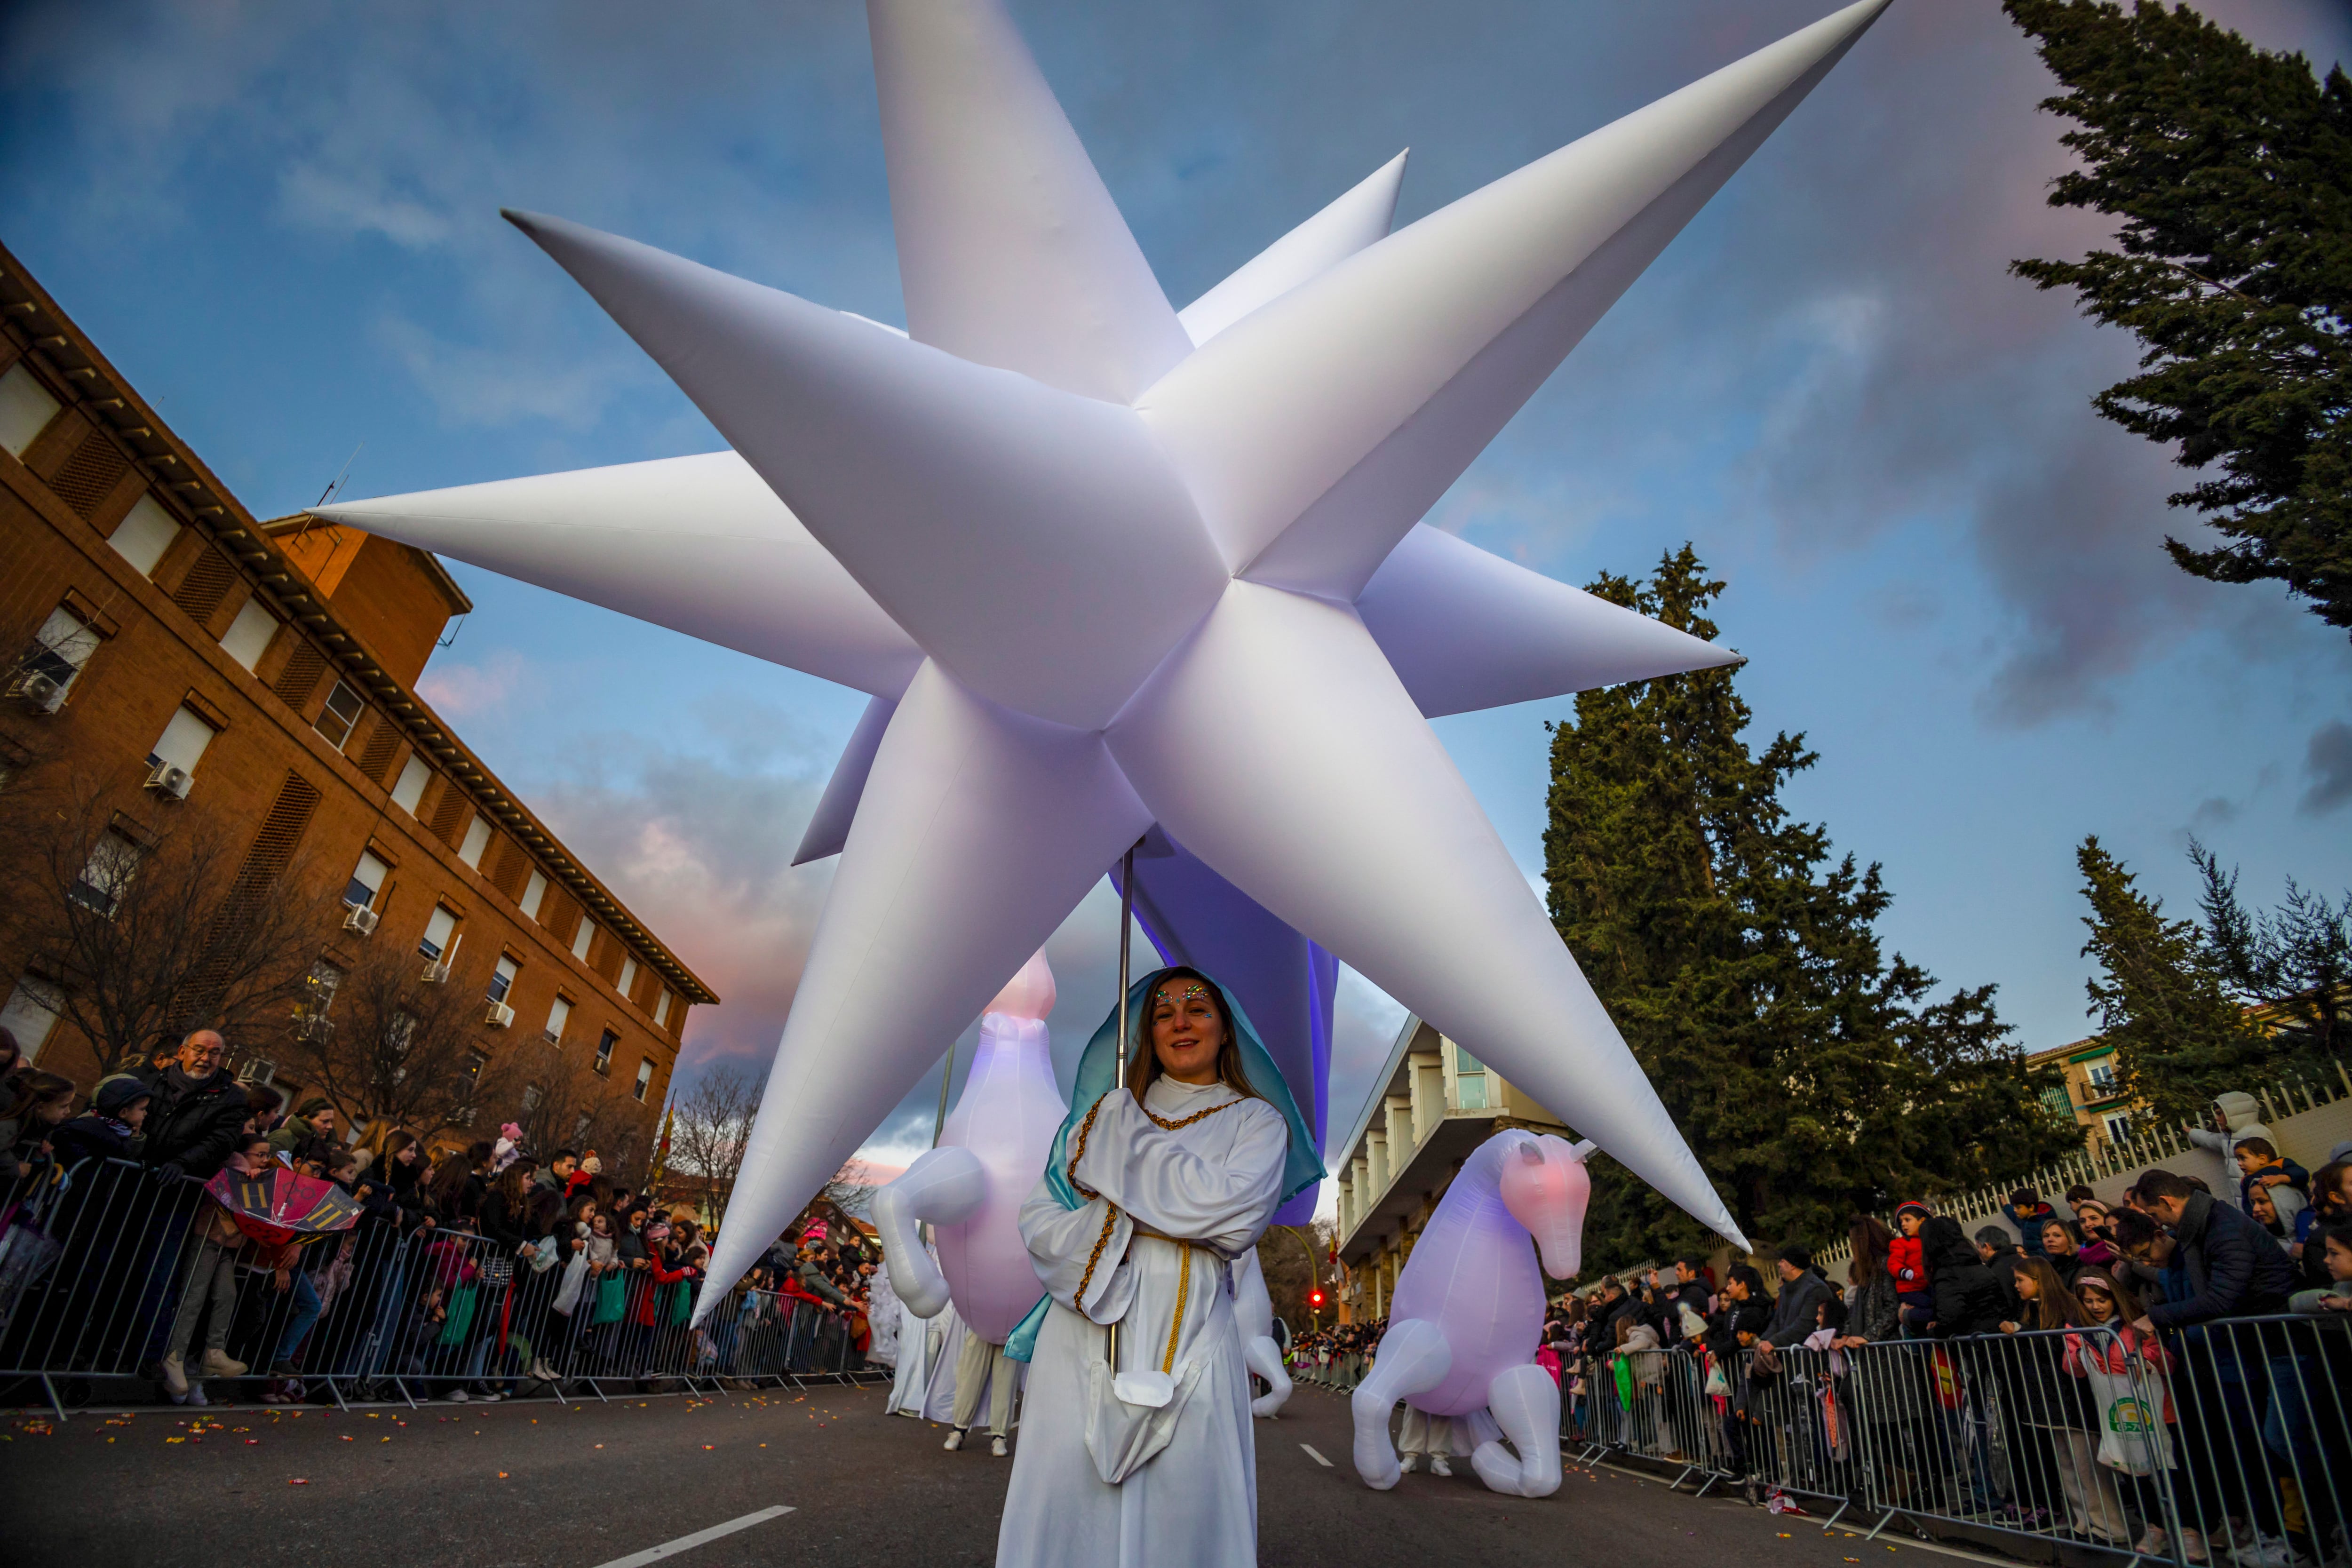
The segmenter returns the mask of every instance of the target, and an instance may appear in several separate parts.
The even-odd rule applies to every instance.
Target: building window
[[[21,358],[0,376],[0,445],[19,459],[59,411],[61,405]]]
[[[522,1110],[526,1115],[536,1110],[544,1099],[544,1092],[537,1083],[526,1084],[521,1099]]]
[[[221,647],[229,657],[250,673],[254,671],[278,633],[278,622],[256,595],[247,600],[221,637]]]
[[[650,1058],[641,1058],[633,1089],[633,1097],[641,1102],[646,1100],[654,1072],[654,1064]]]
[[[519,969],[518,962],[510,956],[501,954],[496,964],[486,999],[492,1004],[502,1004],[506,1001]]]
[[[192,774],[215,732],[211,723],[193,710],[184,706],[177,710],[146,760],[151,770],[160,766],[176,767]]]
[[[150,575],[180,532],[181,525],[151,493],[142,495],[110,536],[109,542],[141,575]]]
[[[1456,1100],[1459,1110],[1482,1110],[1489,1107],[1487,1077],[1484,1066],[1457,1045],[1455,1048],[1456,1065]]]
[[[2064,1087],[2053,1086],[2043,1089],[2041,1096],[2042,1102],[2053,1112],[2062,1116],[2071,1116],[2074,1107]]]
[[[459,850],[459,858],[470,868],[478,869],[482,857],[492,837],[492,829],[488,818],[478,814],[469,826]]]
[[[110,920],[139,869],[145,850],[120,829],[110,828],[101,835],[69,895],[77,902]]]
[[[324,958],[315,961],[305,979],[304,1009],[313,1015],[322,1015],[329,1009],[344,976],[343,969]]]
[[[551,1005],[542,1036],[550,1045],[560,1045],[566,1028],[572,1004],[568,998],[558,995]]]
[[[100,636],[69,609],[60,606],[52,612],[37,633],[32,646],[20,662],[18,678],[12,685],[20,691],[27,677],[42,675],[57,684],[60,701],[85,667],[100,643]]]
[[[2120,1143],[2128,1142],[2130,1135],[2130,1114],[2126,1112],[2115,1112],[2105,1117],[2103,1123],[2105,1135],[2110,1142]]]
[[[412,755],[404,765],[392,793],[393,803],[414,816],[432,775],[431,767],[420,757]]]
[[[347,743],[363,710],[363,699],[347,681],[338,679],[329,695],[313,726],[339,752]]]
[[[445,907],[436,906],[429,919],[418,950],[420,954],[432,961],[439,961],[443,956],[457,924],[457,917]]]
[[[478,1080],[489,1059],[486,1054],[478,1049],[468,1051],[463,1070],[468,1079]]]
[[[518,907],[527,918],[536,919],[549,883],[543,873],[535,868],[530,873]]]
[[[389,874],[389,866],[371,851],[363,851],[343,896],[345,906],[358,909],[372,908]]]
[[[665,987],[660,990],[657,995],[653,1014],[654,1024],[658,1027],[665,1025],[672,999],[671,993]]]
[[[29,974],[19,979],[0,1012],[0,1028],[5,1028],[16,1039],[24,1066],[31,1066],[56,1026],[64,1004],[62,994],[53,984]]]
[[[638,964],[633,956],[624,961],[616,987],[625,998],[633,992],[638,972]]]
[[[593,1062],[594,1070],[600,1073],[609,1073],[612,1056],[619,1039],[618,1032],[607,1028],[602,1034]]]
[[[2111,1061],[2102,1061],[2088,1067],[2086,1073],[2089,1089],[2094,1098],[2104,1098],[2116,1092],[2117,1079]]]
[[[571,949],[573,956],[583,963],[587,960],[596,931],[594,922],[583,916],[577,930]]]

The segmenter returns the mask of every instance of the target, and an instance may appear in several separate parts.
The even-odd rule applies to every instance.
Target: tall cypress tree
[[[2119,1077],[2158,1124],[2204,1119],[2215,1093],[2244,1087],[2271,1052],[2262,1031],[2231,991],[2229,949],[2252,941],[2237,914],[2233,885],[2225,909],[2209,901],[2209,928],[2191,921],[2166,919],[2159,900],[2141,891],[2130,871],[2093,837],[2086,837],[2076,854],[2091,913],[2084,919],[2090,934],[2083,952],[2100,965],[2086,987],[2104,1037],[2116,1045]],[[2209,900],[2214,900],[2218,868],[2200,853],[2199,867],[2207,874]]]
[[[1554,727],[1546,867],[1552,919],[1743,1228],[1759,1240],[1829,1239],[1853,1215],[1907,1195],[1973,1186],[2032,1167],[2078,1142],[2076,1129],[2042,1102],[1993,1007],[1991,985],[1931,1002],[1932,976],[1882,949],[1874,924],[1892,900],[1878,867],[1833,857],[1825,829],[1791,819],[1779,795],[1786,781],[1817,761],[1800,735],[1778,734],[1757,754],[1744,737],[1751,717],[1727,668],[1591,691],[1578,697],[1575,723]],[[1605,1268],[1700,1242],[1699,1228],[1638,1180],[1614,1168],[1597,1181],[1586,1256]],[[1706,638],[1717,631],[1704,612],[1722,591],[1688,546],[1664,558],[1645,584],[1604,574],[1589,591]]]
[[[2302,55],[2263,51],[2187,8],[2138,0],[2129,9],[2101,0],[2004,0],[2006,13],[2031,37],[2064,90],[2041,107],[2074,122],[2061,139],[2081,163],[2052,183],[2051,205],[2091,209],[2120,219],[2116,248],[2092,250],[2079,261],[2018,260],[2011,269],[2044,289],[2073,288],[2090,318],[2133,331],[2145,347],[2139,374],[2096,395],[2102,416],[2155,442],[2177,445],[2178,462],[2206,475],[2170,501],[2200,513],[2227,541],[2210,550],[2168,539],[2173,559],[2189,573],[2221,582],[2281,581],[2332,626],[2352,628],[2352,81],[2338,66],[2320,79]]]

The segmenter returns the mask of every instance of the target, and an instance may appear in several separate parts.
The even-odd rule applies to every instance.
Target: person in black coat
[[[2199,1190],[2176,1173],[2159,1169],[2145,1173],[2137,1187],[2144,1207],[2174,1233],[2193,1292],[2188,1299],[2152,1305],[2138,1323],[2144,1330],[2168,1329],[2229,1317],[2268,1315],[2284,1312],[2294,1282],[2294,1265],[2273,1238],[2248,1215]]]
[[[1942,1338],[2000,1331],[2003,1324],[2003,1286],[1969,1242],[1957,1219],[1941,1215],[1931,1217],[1921,1229],[1923,1254],[1930,1273],[1936,1302],[1936,1319],[1927,1326],[1930,1335]]]
[[[1783,1285],[1760,1338],[1781,1349],[1801,1343],[1819,1328],[1818,1309],[1834,1295],[1827,1281],[1812,1269],[1811,1249],[1801,1243],[1792,1242],[1783,1245],[1777,1265]]]
[[[146,1122],[145,1159],[160,1180],[189,1176],[203,1182],[219,1172],[232,1152],[252,1113],[243,1090],[221,1064],[226,1049],[222,1037],[213,1030],[197,1030],[184,1038],[178,1059],[169,1066],[151,1067],[131,1075],[151,1096]]]

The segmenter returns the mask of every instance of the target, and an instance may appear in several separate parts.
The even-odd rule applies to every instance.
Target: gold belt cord
[[[1171,1373],[1189,1294],[1190,1260],[1192,1248],[1189,1241],[1179,1241],[1181,1254],[1179,1289],[1161,1371],[1164,1374]]]

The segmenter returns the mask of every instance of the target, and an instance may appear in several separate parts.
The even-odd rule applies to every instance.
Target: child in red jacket
[[[1931,1215],[1924,1203],[1906,1202],[1895,1213],[1898,1235],[1889,1240],[1887,1268],[1895,1282],[1904,1323],[1922,1328],[1934,1320],[1934,1295],[1919,1232]]]

